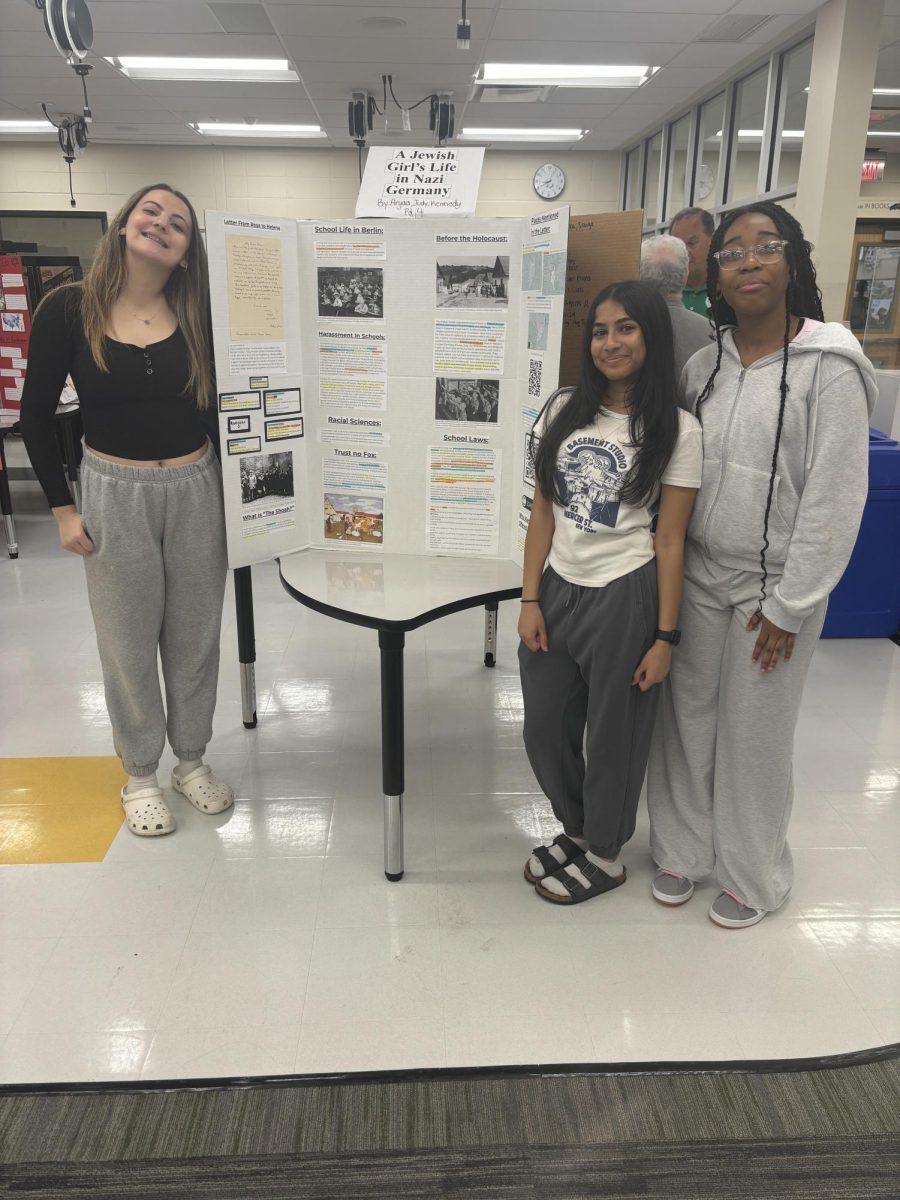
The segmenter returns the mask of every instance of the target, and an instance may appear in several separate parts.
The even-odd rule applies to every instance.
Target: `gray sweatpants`
[[[631,682],[635,669],[654,640],[658,617],[656,561],[652,561],[603,587],[582,587],[567,582],[548,566],[543,575],[540,590],[541,607],[548,633],[548,650],[533,652],[521,642],[519,656],[524,704],[524,737],[526,750],[539,785],[550,800],[556,816],[569,836],[585,837],[593,853],[612,860],[634,832],[636,812],[645,773],[659,687],[643,692]]]
[[[227,565],[220,466],[211,445],[199,462],[171,467],[134,467],[109,462],[85,450],[82,466],[82,518],[95,549],[84,558],[89,598],[94,620],[115,749],[128,773],[142,776],[156,771],[168,731],[170,745],[180,759],[200,758],[211,736],[217,686],[220,629]],[[158,654],[161,660],[166,693],[165,711],[159,685]]]
[[[648,772],[648,801],[651,823],[651,853],[656,863],[699,882],[714,874],[720,883],[756,909],[772,911],[784,903],[793,881],[792,859],[786,836],[793,798],[792,766],[793,740],[806,674],[824,621],[825,601],[801,626],[790,662],[781,661],[766,675],[750,660],[757,633],[745,629],[758,605],[760,574],[723,568],[708,559],[690,540],[686,547],[684,585],[680,619],[683,640],[674,653],[670,677],[664,682]],[[770,573],[767,584],[770,594],[779,577]]]

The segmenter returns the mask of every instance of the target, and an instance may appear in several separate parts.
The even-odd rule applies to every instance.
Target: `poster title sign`
[[[483,162],[484,149],[480,147],[449,148],[445,147],[419,148],[371,147],[369,151],[356,206],[356,217],[408,217],[444,215],[469,215],[474,213]]]

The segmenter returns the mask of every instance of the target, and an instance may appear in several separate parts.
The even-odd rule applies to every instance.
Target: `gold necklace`
[[[163,302],[152,316],[148,318],[141,317],[136,311],[131,310],[133,316],[147,326],[149,326],[154,319],[159,315],[165,305],[165,300]]]

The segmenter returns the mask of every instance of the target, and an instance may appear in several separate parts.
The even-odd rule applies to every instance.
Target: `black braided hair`
[[[809,317],[819,321],[824,320],[820,291],[817,285],[815,268],[811,258],[812,245],[805,239],[801,226],[792,215],[779,205],[764,200],[727,212],[711,238],[707,262],[707,289],[716,333],[717,357],[715,366],[698,397],[695,410],[699,420],[701,406],[711,393],[722,360],[722,329],[738,325],[736,315],[718,291],[719,268],[715,253],[722,248],[725,235],[732,224],[739,218],[750,213],[758,213],[768,217],[786,242],[785,253],[788,266],[788,285],[785,296],[785,321],[779,410],[766,505],[760,558],[761,568],[761,588],[758,611],[767,597],[767,575],[766,552],[769,547],[768,530],[788,388],[787,375],[791,317]]]

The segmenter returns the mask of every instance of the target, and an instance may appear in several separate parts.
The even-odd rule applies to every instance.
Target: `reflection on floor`
[[[492,672],[482,667],[482,619],[477,611],[450,617],[409,636],[406,658],[407,734],[406,877],[395,885],[382,877],[377,636],[308,611],[286,597],[272,564],[254,568],[260,726],[250,733],[242,726],[230,592],[226,606],[219,707],[210,758],[237,789],[234,811],[206,818],[170,794],[179,829],[173,836],[141,841],[120,824],[119,785],[80,563],[57,550],[55,529],[27,488],[16,486],[20,560],[0,562],[0,624],[5,685],[0,693],[0,913],[0,1082],[159,1078],[508,1063],[795,1057],[855,1050],[900,1040],[900,649],[886,641],[822,642],[814,662],[798,731],[795,809],[792,828],[797,884],[786,907],[751,930],[723,932],[705,916],[714,885],[702,886],[687,907],[670,912],[650,900],[646,811],[625,854],[630,881],[611,895],[567,911],[539,901],[520,877],[529,847],[557,831],[522,751],[514,604],[501,605],[499,664]]]

